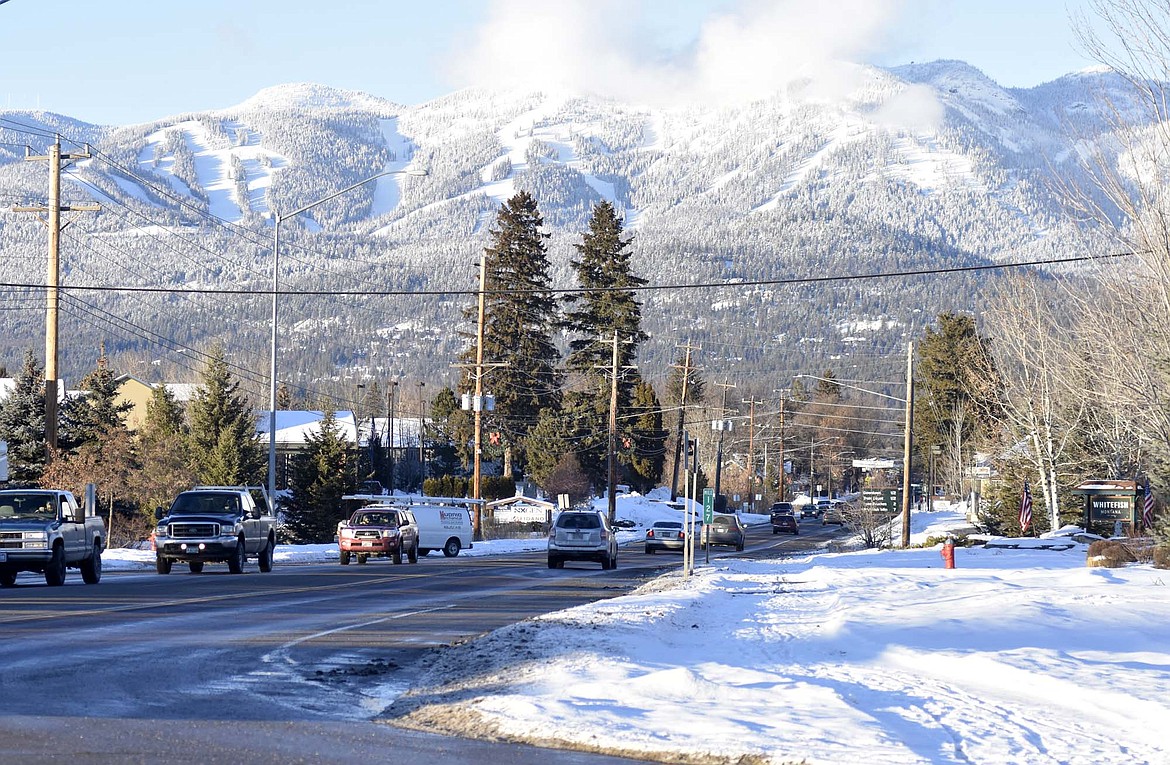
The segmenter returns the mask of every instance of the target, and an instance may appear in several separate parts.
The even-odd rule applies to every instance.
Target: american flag
[[[1026,532],[1031,523],[1032,515],[1032,499],[1029,487],[1027,482],[1025,482],[1022,495],[1019,517],[1019,521],[1022,533]]]
[[[1148,529],[1152,529],[1154,520],[1154,499],[1149,481],[1147,483],[1145,489],[1144,497],[1143,514],[1142,518],[1144,527]]]

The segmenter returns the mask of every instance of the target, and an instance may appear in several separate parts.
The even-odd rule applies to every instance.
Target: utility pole
[[[754,479],[755,475],[754,470],[754,414],[755,406],[765,402],[755,400],[754,396],[747,400],[741,400],[741,403],[749,404],[749,441],[747,463],[747,498],[748,512],[754,512]]]
[[[49,169],[49,198],[47,207],[14,207],[13,212],[46,213],[48,219],[41,219],[48,227],[49,247],[46,284],[45,429],[47,457],[51,460],[58,444],[59,311],[60,261],[60,234],[64,227],[61,223],[61,212],[99,211],[101,206],[94,204],[66,206],[61,205],[61,179],[62,161],[67,160],[92,158],[88,143],[83,153],[62,153],[59,134],[46,155],[32,155],[30,150],[26,155],[26,161],[47,161]]]
[[[473,499],[478,500],[482,499],[481,488],[482,417],[484,357],[486,269],[486,250],[482,250],[480,255],[475,376],[474,404]],[[473,518],[473,540],[482,542],[482,505],[476,502]]]
[[[398,385],[398,380],[390,380],[387,393],[388,403],[388,447],[387,451],[389,466],[389,494],[393,497],[395,482],[395,436],[394,432],[395,426],[395,392]]]
[[[607,476],[608,518],[611,525],[616,519],[617,450],[617,417],[618,395],[619,357],[619,343],[618,330],[614,329],[613,336],[610,406],[609,410]]]
[[[787,501],[787,496],[785,482],[785,443],[784,439],[785,429],[785,404],[786,400],[784,392],[780,391],[780,396],[779,419],[779,465],[780,501]]]
[[[721,405],[719,414],[718,429],[720,434],[718,440],[716,458],[715,486],[714,488],[717,506],[721,493],[721,470],[723,458],[723,442],[724,434],[727,429],[726,410],[726,402],[727,390],[736,388],[736,385],[731,383],[715,383],[716,386],[722,388]]]
[[[906,398],[903,467],[903,497],[901,547],[905,548],[909,547],[910,539],[911,479],[912,431],[913,409],[913,342],[908,343],[906,387]]]
[[[671,493],[671,502],[677,501],[677,488],[683,444],[685,420],[685,410],[687,403],[688,389],[691,372],[691,351],[700,349],[689,342],[682,347],[685,351],[682,386],[677,418],[676,437],[676,446],[672,470]],[[678,365],[672,365],[673,368],[679,368]]]
[[[425,382],[419,380],[419,412],[420,416],[419,429],[419,451],[420,475],[419,494],[422,495],[426,476],[425,447],[425,405],[424,390]]]

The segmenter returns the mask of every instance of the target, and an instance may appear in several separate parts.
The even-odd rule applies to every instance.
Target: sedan
[[[657,521],[646,531],[645,540],[645,554],[653,554],[659,550],[683,551],[686,540],[686,533],[682,523],[677,521]]]
[[[715,516],[710,524],[704,527],[706,541],[710,545],[734,546],[737,551],[743,551],[746,538],[746,528],[738,515],[723,514]]]

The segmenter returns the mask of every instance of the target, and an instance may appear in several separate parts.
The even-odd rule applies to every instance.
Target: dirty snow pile
[[[1066,550],[958,549],[956,570],[945,570],[937,548],[824,554],[771,561],[723,560],[685,581],[675,572],[635,593],[532,619],[439,654],[414,689],[390,706],[383,717],[396,724],[648,758],[686,757],[690,762],[931,763],[1169,763],[1170,752],[1170,573],[1142,565],[1113,570],[1085,567],[1085,545]]]

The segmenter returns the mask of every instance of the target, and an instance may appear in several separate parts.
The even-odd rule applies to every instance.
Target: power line
[[[709,283],[650,285],[614,288],[606,287],[572,288],[505,289],[486,290],[486,294],[505,295],[548,293],[561,295],[634,290],[651,292],[656,291],[731,288],[785,284],[789,285],[950,274],[1056,265],[1128,257],[1136,253],[1127,252],[1114,254],[1080,256],[1009,263],[922,270],[787,278],[783,279]],[[480,293],[476,290],[280,290],[279,295],[304,297],[325,296],[373,297],[428,296],[435,297],[474,296]],[[71,289],[104,292],[140,292],[187,293],[193,290],[180,288],[82,285],[71,285]],[[203,293],[212,294],[265,296],[273,294],[271,289],[254,290],[218,288],[198,290]],[[45,285],[24,283],[0,282],[0,287],[44,289]]]

